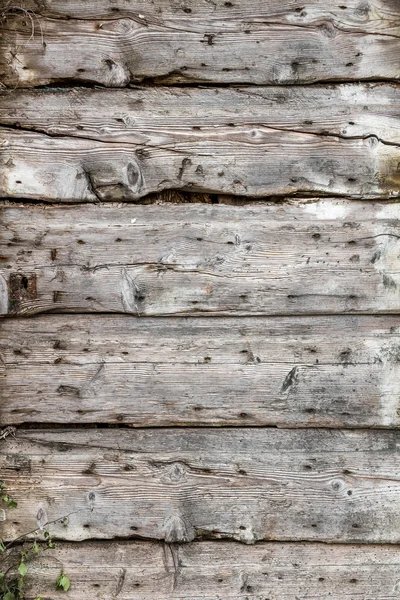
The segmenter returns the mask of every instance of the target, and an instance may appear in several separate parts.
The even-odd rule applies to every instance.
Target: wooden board
[[[24,423],[123,423],[137,426],[210,425],[214,426],[273,425],[288,427],[400,427],[399,397],[400,387],[400,321],[398,317],[237,318],[142,319],[119,316],[91,316],[47,315],[30,320],[14,319],[4,321],[0,331],[0,368],[2,372],[0,422],[4,425]]]
[[[258,196],[301,193],[346,194],[354,197],[395,196],[400,195],[400,132],[398,115],[400,108],[400,86],[376,84],[317,87],[280,88],[188,89],[146,88],[120,91],[76,89],[58,92],[30,92],[3,93],[0,104],[0,123],[13,129],[0,128],[4,146],[1,160],[4,166],[0,189],[3,196],[37,198],[48,200],[116,200],[137,199],[153,192],[174,188]]]
[[[295,0],[264,2],[260,0],[212,0],[176,2],[170,0],[154,3],[138,0],[131,2],[105,0],[98,2],[76,0],[63,2],[25,0],[24,6],[32,9],[31,13],[15,10],[8,15],[0,48],[0,76],[6,85],[28,87],[61,80],[94,82],[108,86],[122,86],[148,78],[154,78],[160,83],[191,82],[244,82],[260,84],[288,84],[332,80],[392,79],[400,77],[398,56],[399,52],[400,10],[397,0],[380,0],[372,5],[365,2],[334,0],[316,0],[306,3]]]
[[[33,430],[18,431],[16,439],[8,438],[1,444],[0,468],[10,493],[20,505],[9,513],[2,527],[4,539],[10,539],[68,515],[69,525],[57,524],[51,525],[55,536],[67,540],[136,536],[175,542],[191,541],[196,538],[226,538],[251,543],[257,540],[392,543],[400,542],[399,508],[400,504],[400,432],[310,429],[290,430],[271,428],[134,430],[134,429]]]
[[[180,205],[127,206],[111,204],[45,207],[4,204],[1,213],[2,227],[1,314],[30,315],[42,312],[122,312],[145,316],[204,314],[221,315],[255,315],[369,313],[398,313],[400,308],[398,256],[400,248],[399,229],[400,203],[360,203],[340,200],[333,200],[240,206]]]
[[[236,598],[286,600],[294,600],[311,597],[316,600],[341,600],[345,597],[380,600],[386,600],[398,596],[399,582],[400,554],[397,547],[384,545],[327,545],[315,543],[262,543],[249,547],[232,542],[194,542],[188,545],[165,545],[148,542],[119,542],[88,542],[80,544],[60,543],[55,550],[46,553],[31,565],[27,579],[29,598],[41,593],[46,598],[60,597],[54,593],[54,583],[63,567],[73,583],[67,597],[71,600],[93,600],[100,597],[104,600],[142,600],[147,597],[156,600],[183,598],[187,600],[230,600]]]
[[[143,18],[158,22],[190,24],[192,28],[202,27],[204,23],[213,23],[217,21],[220,27],[231,28],[241,22],[250,23],[258,23],[268,20],[278,22],[283,25],[291,25],[306,26],[329,19],[339,29],[351,32],[370,33],[378,33],[396,35],[400,35],[400,12],[396,0],[374,0],[373,5],[360,4],[359,0],[348,0],[344,6],[340,0],[308,0],[307,7],[299,0],[236,0],[230,3],[223,0],[186,0],[180,3],[169,0],[159,0],[155,3],[144,0],[107,0],[84,1],[80,0],[24,0],[24,7],[38,15],[57,18],[82,19],[99,18],[108,20],[120,17],[138,17],[138,13],[142,13]]]
[[[2,196],[57,201],[135,200],[165,189],[178,189],[259,197],[271,195],[300,194],[346,195],[354,198],[395,197],[400,196],[400,170],[399,86],[377,84],[287,88],[278,87],[219,89],[186,88],[182,89],[145,88],[132,90],[79,90],[3,93],[0,104],[0,138],[2,142],[0,192]]]
[[[375,136],[385,143],[400,144],[400,125],[398,115],[400,108],[400,83],[379,83],[357,84],[305,86],[239,86],[223,88],[191,87],[160,87],[140,86],[121,90],[76,88],[35,90],[17,90],[0,93],[0,125],[39,132],[52,136],[72,136],[107,142],[119,142],[154,147],[190,142],[195,146],[207,136],[213,140],[218,132],[223,136],[234,127],[265,127],[295,133],[341,136],[346,139]]]

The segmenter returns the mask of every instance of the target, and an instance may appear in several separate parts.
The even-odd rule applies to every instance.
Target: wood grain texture
[[[386,545],[328,545],[315,543],[262,543],[248,547],[232,542],[194,542],[188,545],[162,544],[147,542],[87,542],[79,544],[59,543],[55,549],[38,559],[30,566],[27,593],[33,597],[39,593],[49,600],[60,597],[54,590],[54,582],[63,567],[73,582],[67,597],[72,600],[93,600],[100,597],[104,600],[141,600],[149,598],[156,600],[183,598],[187,600],[214,600],[249,599],[294,600],[311,597],[316,600],[342,600],[346,598],[385,600],[396,598],[398,594],[400,561],[398,548]]]
[[[136,200],[152,193],[168,189],[177,189],[258,197],[271,195],[306,194],[345,195],[356,198],[398,197],[400,193],[400,131],[399,126],[400,94],[398,85],[372,84],[287,88],[277,87],[218,89],[185,88],[181,89],[140,88],[133,90],[85,90],[3,93],[0,104],[0,138],[2,142],[0,188],[1,196],[53,201]]]
[[[42,312],[119,312],[145,316],[178,315],[253,315],[371,313],[398,313],[400,306],[398,260],[400,203],[360,203],[338,199],[331,200],[259,205],[255,203],[246,207],[198,205],[130,206],[113,204],[42,207],[4,204],[0,213],[3,230],[1,250],[2,314],[29,315]]]
[[[141,319],[118,316],[76,316],[48,315],[30,320],[14,319],[4,321],[0,333],[0,362],[2,373],[0,421],[3,425],[27,423],[123,423],[136,426],[210,425],[214,426],[275,425],[286,427],[400,427],[400,323],[398,317],[240,318]]]
[[[2,525],[3,537],[7,540],[69,514],[68,528],[61,524],[52,525],[54,536],[66,540],[136,536],[175,542],[191,541],[197,538],[227,538],[249,543],[259,540],[385,543],[400,543],[399,507],[400,499],[400,432],[310,429],[300,430],[239,428],[229,429],[175,429],[141,430],[121,429],[33,430],[18,431],[16,439],[7,438],[0,448],[1,472],[18,504]]]
[[[341,0],[314,0],[305,4],[297,0],[265,2],[259,0],[227,2],[223,0],[174,2],[170,0],[155,3],[138,0],[133,2],[89,1],[49,2],[27,0],[23,5],[33,10],[31,14],[16,11],[8,16],[0,48],[0,72],[5,85],[28,87],[61,80],[79,80],[99,83],[108,86],[122,86],[148,78],[163,82],[243,82],[262,84],[286,84],[332,80],[391,79],[400,77],[399,62],[400,9],[397,0],[380,0],[371,4],[354,0],[342,5]]]
[[[344,6],[340,0],[308,0],[306,8],[300,0],[236,0],[230,3],[223,0],[186,0],[178,3],[171,0],[129,0],[94,0],[90,1],[74,0],[24,0],[24,5],[27,9],[44,16],[57,18],[68,17],[72,19],[88,19],[92,18],[111,19],[118,17],[136,17],[142,12],[143,18],[152,19],[170,24],[175,21],[183,24],[188,23],[193,27],[201,27],[204,22],[211,23],[221,20],[220,26],[229,28],[241,22],[247,23],[252,22],[258,23],[267,20],[278,22],[283,25],[306,26],[326,20],[332,21],[336,27],[346,31],[365,33],[378,33],[396,35],[400,35],[400,14],[397,0],[375,0],[373,4],[360,4],[359,0],[349,0]]]
[[[400,144],[400,125],[398,116],[400,109],[400,83],[378,83],[354,84],[329,84],[314,86],[239,86],[222,88],[192,87],[162,87],[138,86],[128,89],[94,89],[80,88],[20,90],[0,93],[0,125],[44,133],[53,136],[73,136],[106,142],[120,142],[152,147],[190,142],[194,145],[207,135],[213,139],[218,132],[225,133],[235,127],[267,127],[294,133],[340,136],[347,139],[374,136],[387,143]]]

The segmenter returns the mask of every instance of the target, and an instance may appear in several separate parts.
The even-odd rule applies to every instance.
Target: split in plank
[[[130,2],[105,0],[96,2],[78,0],[57,2],[26,0],[23,5],[33,10],[31,14],[13,9],[7,16],[0,47],[0,75],[5,85],[26,87],[42,85],[60,80],[78,80],[110,86],[125,86],[132,82],[153,78],[162,83],[191,82],[278,84],[312,83],[317,81],[385,79],[399,78],[400,10],[397,0],[380,0],[371,4],[350,0],[343,5],[342,0],[314,0],[305,4],[299,0],[271,1],[253,0],[223,1],[189,0],[178,4],[170,0],[154,3],[141,0]]]
[[[30,319],[10,319],[3,322],[0,332],[0,370],[3,374],[0,396],[0,422],[9,425],[25,423],[123,423],[137,427],[204,425],[216,426],[273,425],[284,427],[400,427],[400,322],[398,317],[308,317],[219,319],[215,318],[163,319],[97,315],[79,316],[47,315]]]
[[[259,197],[271,195],[310,194],[340,195],[358,198],[398,197],[400,193],[400,135],[398,115],[400,108],[400,86],[392,84],[369,84],[320,87],[270,88],[197,89],[143,88],[116,91],[75,89],[62,92],[46,91],[3,93],[0,103],[0,136],[2,143],[0,190],[2,196],[57,201],[136,200],[151,193],[175,189]]]
[[[399,229],[400,203],[353,202],[340,199],[263,205],[253,204],[242,207],[218,205],[164,205],[132,206],[111,204],[95,205],[28,206],[3,203],[0,213],[3,230],[1,245],[0,312],[5,315],[30,315],[43,312],[118,312],[146,316],[185,315],[273,315],[363,313],[398,313],[400,308],[398,256],[400,248]]]
[[[244,549],[242,545],[234,542],[194,542],[188,545],[164,544],[141,541],[112,542],[58,543],[56,549],[44,554],[30,564],[26,591],[30,598],[40,593],[47,598],[54,598],[54,583],[62,569],[71,577],[72,585],[68,593],[69,600],[94,600],[100,597],[104,600],[142,600],[147,597],[156,600],[183,598],[187,600],[228,600],[243,598],[251,600],[272,598],[276,600],[296,600],[310,597],[316,600],[342,600],[351,593],[351,597],[386,600],[397,595],[400,564],[399,549],[388,545],[328,545],[315,543],[261,543]]]
[[[225,538],[250,543],[260,540],[384,543],[400,543],[399,505],[400,501],[400,431],[252,428],[218,429],[118,429],[44,430],[18,430],[15,440],[9,437],[1,444],[0,468],[11,494],[19,504],[3,525],[3,538],[9,540],[54,520],[69,516],[68,528],[61,523],[52,525],[55,538],[67,540],[137,536],[174,542],[192,541],[197,538]]]

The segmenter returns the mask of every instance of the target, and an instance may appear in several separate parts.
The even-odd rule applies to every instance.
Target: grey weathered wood
[[[258,425],[338,427],[399,427],[400,355],[400,325],[398,317],[245,318],[235,319],[198,318],[182,319],[127,318],[122,316],[77,316],[47,315],[30,320],[14,319],[4,321],[0,333],[0,367],[2,371],[0,421],[3,425],[23,423],[125,423],[133,426],[210,425]]]
[[[20,197],[53,201],[134,200],[164,189],[179,189],[251,196],[281,195],[298,193],[339,194],[357,198],[396,197],[400,195],[400,178],[399,85],[379,85],[280,88],[190,89],[143,89],[112,91],[74,90],[62,92],[28,92],[3,93],[0,104],[0,136],[2,142],[0,192],[3,197]]]
[[[74,137],[55,137],[0,128],[0,143],[4,147],[1,158],[0,193],[2,197],[37,199],[48,201],[104,201],[135,200],[154,192],[174,188],[178,189],[259,197],[271,195],[310,194],[341,195],[356,198],[396,198],[400,196],[398,168],[400,152],[398,147],[380,142],[377,137],[357,138],[346,138],[280,131],[261,126],[240,126],[236,128],[225,127],[221,132],[203,132],[196,141],[184,141],[158,146],[118,143],[106,143]]]
[[[144,430],[127,429],[33,430],[18,431],[16,439],[8,438],[0,445],[2,477],[7,481],[10,493],[20,504],[9,513],[2,527],[4,539],[9,539],[69,514],[68,528],[59,523],[52,526],[55,537],[67,540],[137,536],[175,542],[190,541],[198,537],[229,538],[249,543],[259,540],[391,543],[400,542],[399,508],[400,504],[400,432],[311,429],[300,430],[241,428],[220,430],[203,428]]]
[[[215,140],[218,132],[223,136],[234,127],[269,127],[289,132],[339,136],[346,138],[376,136],[382,141],[400,145],[400,125],[398,116],[400,109],[400,83],[379,83],[357,84],[353,83],[315,86],[270,86],[266,87],[238,86],[225,88],[187,87],[139,87],[121,90],[76,88],[60,90],[16,90],[0,94],[0,124],[44,133],[55,136],[74,136],[107,142],[121,142],[153,147],[175,145],[183,142],[195,144],[208,137]]]
[[[342,0],[284,1],[241,0],[232,2],[196,0],[179,3],[170,0],[154,3],[138,0],[131,2],[105,0],[101,2],[79,1],[38,2],[26,0],[23,6],[33,9],[31,14],[22,11],[8,15],[0,48],[0,72],[5,85],[33,86],[68,79],[96,82],[109,86],[122,86],[151,77],[167,83],[187,81],[269,83],[308,83],[320,80],[349,80],[398,78],[400,74],[398,57],[399,53],[400,10],[397,0],[380,0],[372,5],[354,0],[341,4]]]
[[[47,598],[55,597],[54,583],[63,567],[71,578],[72,586],[68,594],[69,600],[92,600],[99,597],[105,600],[142,600],[149,597],[155,600],[183,598],[187,600],[230,600],[234,598],[288,600],[311,598],[318,600],[342,600],[346,597],[379,600],[395,599],[398,595],[400,561],[398,548],[386,545],[329,545],[314,543],[260,543],[249,548],[233,542],[194,542],[188,545],[166,545],[148,542],[121,541],[117,542],[87,542],[79,544],[58,543],[56,549],[46,553],[30,565],[27,592],[33,597],[40,593]]]
[[[230,3],[223,0],[187,0],[179,5],[172,0],[159,0],[155,3],[144,0],[96,0],[95,2],[78,0],[24,0],[24,8],[44,16],[57,18],[64,17],[79,19],[129,17],[136,18],[140,12],[144,19],[153,20],[157,22],[164,21],[168,24],[178,22],[183,24],[190,23],[192,28],[201,28],[204,23],[214,23],[220,18],[219,26],[229,29],[240,23],[259,23],[265,21],[273,21],[285,25],[305,26],[330,20],[339,30],[364,33],[378,33],[396,35],[400,35],[400,12],[397,0],[374,0],[374,5],[360,4],[359,0],[349,0],[344,6],[340,0],[308,0],[306,7],[300,0],[239,0]]]
[[[255,203],[246,207],[197,205],[131,206],[110,204],[48,207],[3,205],[1,216],[3,230],[1,250],[2,314],[29,315],[46,311],[101,312],[122,312],[145,316],[204,314],[223,315],[252,315],[352,313],[397,313],[400,308],[398,257],[400,203],[360,203],[338,199],[332,200],[259,205]]]

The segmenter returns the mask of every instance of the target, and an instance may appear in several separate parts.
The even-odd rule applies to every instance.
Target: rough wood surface
[[[338,199],[332,200],[260,205],[253,204],[246,207],[198,205],[131,206],[111,204],[107,205],[20,206],[3,204],[0,214],[3,230],[1,245],[1,314],[28,315],[43,312],[122,312],[145,316],[204,314],[223,315],[246,315],[372,313],[400,312],[398,255],[400,250],[399,229],[400,203],[360,203]]]
[[[369,83],[365,84],[336,84],[312,86],[258,86],[238,86],[225,88],[187,87],[137,87],[121,90],[74,88],[35,90],[18,90],[0,93],[0,124],[44,133],[55,136],[74,136],[107,142],[120,142],[154,146],[201,141],[204,136],[214,137],[219,131],[226,134],[227,128],[242,126],[264,126],[290,132],[340,136],[347,138],[376,136],[383,142],[400,144],[400,125],[398,115],[400,108],[400,83]]]
[[[146,88],[131,90],[84,90],[4,93],[0,99],[0,138],[2,142],[0,192],[3,197],[31,198],[52,201],[134,200],[165,189],[176,189],[253,196],[296,194],[346,195],[357,198],[396,197],[400,195],[400,170],[399,86],[386,84],[317,87],[277,88],[192,89]]]
[[[162,544],[148,542],[118,541],[105,544],[101,542],[87,542],[79,544],[59,543],[56,549],[37,560],[30,566],[27,591],[32,598],[40,593],[48,600],[61,597],[54,590],[54,583],[62,567],[71,578],[72,586],[68,594],[69,600],[93,600],[100,597],[104,600],[142,600],[147,597],[156,600],[181,598],[187,600],[231,600],[237,598],[252,600],[295,600],[311,598],[318,600],[342,600],[348,598],[383,600],[398,598],[400,561],[398,548],[386,545],[328,545],[315,543],[262,543],[246,548],[234,542],[194,542],[188,545]]]
[[[343,4],[341,0],[315,0],[305,3],[298,0],[272,1],[252,0],[226,1],[190,0],[178,3],[171,0],[153,3],[141,0],[130,2],[105,0],[100,2],[74,0],[57,2],[25,0],[23,6],[32,9],[32,14],[16,9],[8,15],[0,48],[0,73],[6,85],[35,86],[59,80],[80,80],[99,83],[108,86],[126,86],[129,82],[152,78],[169,83],[185,81],[224,82],[245,82],[261,84],[314,82],[320,80],[388,79],[400,77],[399,64],[400,7],[397,0],[379,0],[373,4],[351,0]]]
[[[136,426],[208,425],[217,426],[258,425],[337,427],[400,427],[400,323],[398,317],[252,318],[229,319],[203,318],[177,319],[140,319],[121,316],[76,316],[71,323],[70,316],[45,316],[30,320],[22,319],[5,320],[0,331],[0,368],[2,372],[0,422],[4,425],[24,423],[124,423]]]
[[[400,432],[311,429],[246,428],[220,429],[178,429],[140,430],[120,429],[34,430],[18,431],[16,439],[9,437],[1,443],[0,470],[18,504],[3,524],[3,538],[9,539],[68,515],[69,525],[52,524],[54,536],[68,540],[137,536],[175,542],[191,541],[196,538],[229,538],[248,543],[258,540],[391,543],[400,543],[399,507],[400,503]]]
[[[299,0],[236,0],[230,3],[223,0],[188,0],[178,3],[171,0],[128,0],[97,0],[93,1],[71,0],[24,0],[25,8],[43,16],[58,18],[66,17],[80,19],[100,18],[113,20],[117,17],[137,17],[139,12],[146,18],[171,24],[175,21],[183,24],[190,23],[192,27],[202,27],[204,23],[213,23],[219,20],[219,26],[229,28],[238,24],[251,22],[258,23],[267,20],[278,22],[283,25],[291,25],[304,26],[329,20],[342,30],[363,33],[378,33],[396,35],[400,35],[400,10],[396,0],[374,0],[374,4],[362,3],[358,0],[349,0],[344,6],[340,0],[308,0],[307,7]]]

